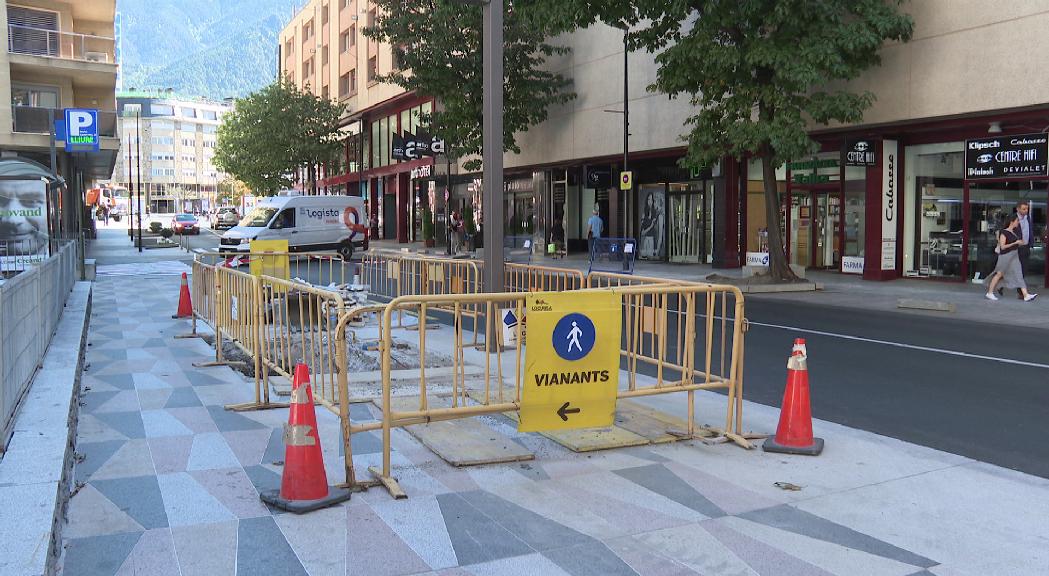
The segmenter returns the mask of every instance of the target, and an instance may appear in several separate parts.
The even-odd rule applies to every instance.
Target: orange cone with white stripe
[[[296,513],[302,513],[330,506],[349,499],[350,491],[328,486],[322,452],[308,370],[305,364],[300,363],[296,367],[292,384],[289,421],[284,430],[285,460],[280,491],[273,490],[262,493],[260,497],[267,504]]]
[[[193,312],[191,299],[191,295],[189,290],[187,274],[183,271],[181,278],[180,296],[176,315],[171,317],[176,319],[183,318],[189,318],[193,316]]]
[[[787,363],[788,375],[778,428],[775,437],[766,439],[762,449],[767,452],[808,455],[820,455],[824,445],[824,439],[813,437],[809,384],[807,366],[807,351],[804,338],[796,338],[791,355]]]

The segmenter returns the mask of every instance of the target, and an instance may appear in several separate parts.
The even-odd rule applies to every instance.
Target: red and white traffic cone
[[[778,428],[774,438],[768,438],[763,444],[763,450],[767,452],[808,455],[819,455],[824,447],[824,439],[813,437],[809,384],[807,366],[807,352],[804,339],[797,338],[787,365],[788,375]]]
[[[280,490],[270,490],[259,495],[262,501],[278,508],[300,514],[330,506],[350,499],[351,494],[349,490],[331,487],[327,484],[312,392],[310,387],[308,367],[300,362],[295,368],[290,406],[289,421],[284,430],[285,461]]]
[[[179,301],[176,315],[171,317],[175,319],[184,318],[191,318],[193,315],[193,311],[191,299],[191,295],[189,290],[187,274],[184,271],[182,274]]]

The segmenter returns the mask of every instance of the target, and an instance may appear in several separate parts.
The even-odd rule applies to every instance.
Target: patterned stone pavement
[[[880,527],[853,513],[837,520],[807,510],[797,494],[775,490],[763,479],[740,483],[738,470],[712,468],[720,454],[741,461],[772,457],[731,447],[685,443],[574,455],[541,436],[516,433],[511,422],[499,416],[485,421],[538,454],[534,462],[457,469],[449,466],[404,432],[394,430],[394,471],[411,498],[394,502],[380,489],[373,489],[340,506],[301,516],[276,512],[259,502],[259,491],[279,486],[283,448],[280,434],[287,410],[235,413],[223,410],[223,404],[250,400],[251,385],[227,367],[193,369],[191,362],[207,360],[214,352],[200,339],[174,339],[189,323],[170,319],[179,285],[177,276],[132,277],[102,275],[95,288],[77,448],[83,458],[74,471],[82,487],[69,503],[63,576],[130,574],[201,576],[232,574],[386,575],[419,574],[468,575],[745,575],[778,576],[957,574],[908,546],[925,541],[878,528],[878,536],[845,525]],[[318,408],[319,425],[330,482],[341,481],[337,418]],[[355,463],[360,472],[379,461],[381,445],[376,435],[354,437]],[[918,472],[955,466],[964,459],[945,459]],[[354,405],[356,419],[368,417],[366,405]]]

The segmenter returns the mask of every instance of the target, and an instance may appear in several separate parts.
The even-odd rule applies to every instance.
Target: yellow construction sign
[[[612,293],[535,292],[527,298],[528,333],[526,340],[526,371],[522,389],[519,431],[524,432],[612,426],[619,380],[622,300],[620,295]]]
[[[285,280],[290,278],[290,267],[288,253],[289,249],[288,240],[251,240],[250,245],[251,256],[249,262],[250,274],[257,277],[264,275]]]

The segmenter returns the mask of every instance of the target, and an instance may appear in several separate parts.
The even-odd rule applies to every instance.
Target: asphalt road
[[[786,375],[786,362],[794,337],[806,338],[813,413],[815,417],[1049,478],[1049,363],[1046,343],[1049,333],[1035,329],[884,312],[806,304],[752,296],[747,298],[747,316],[751,326],[746,339],[745,399],[772,406],[781,405]],[[206,228],[190,245],[205,248],[217,245],[217,238]],[[318,281],[311,270],[309,281]]]
[[[902,314],[791,303],[753,297],[747,301],[747,315],[752,324],[747,337],[744,398],[777,407],[782,400],[786,374],[785,365],[794,337],[806,338],[813,416],[819,418],[1049,478],[1049,444],[1044,437],[1049,431],[1049,357],[1046,331],[944,319],[919,318]]]

